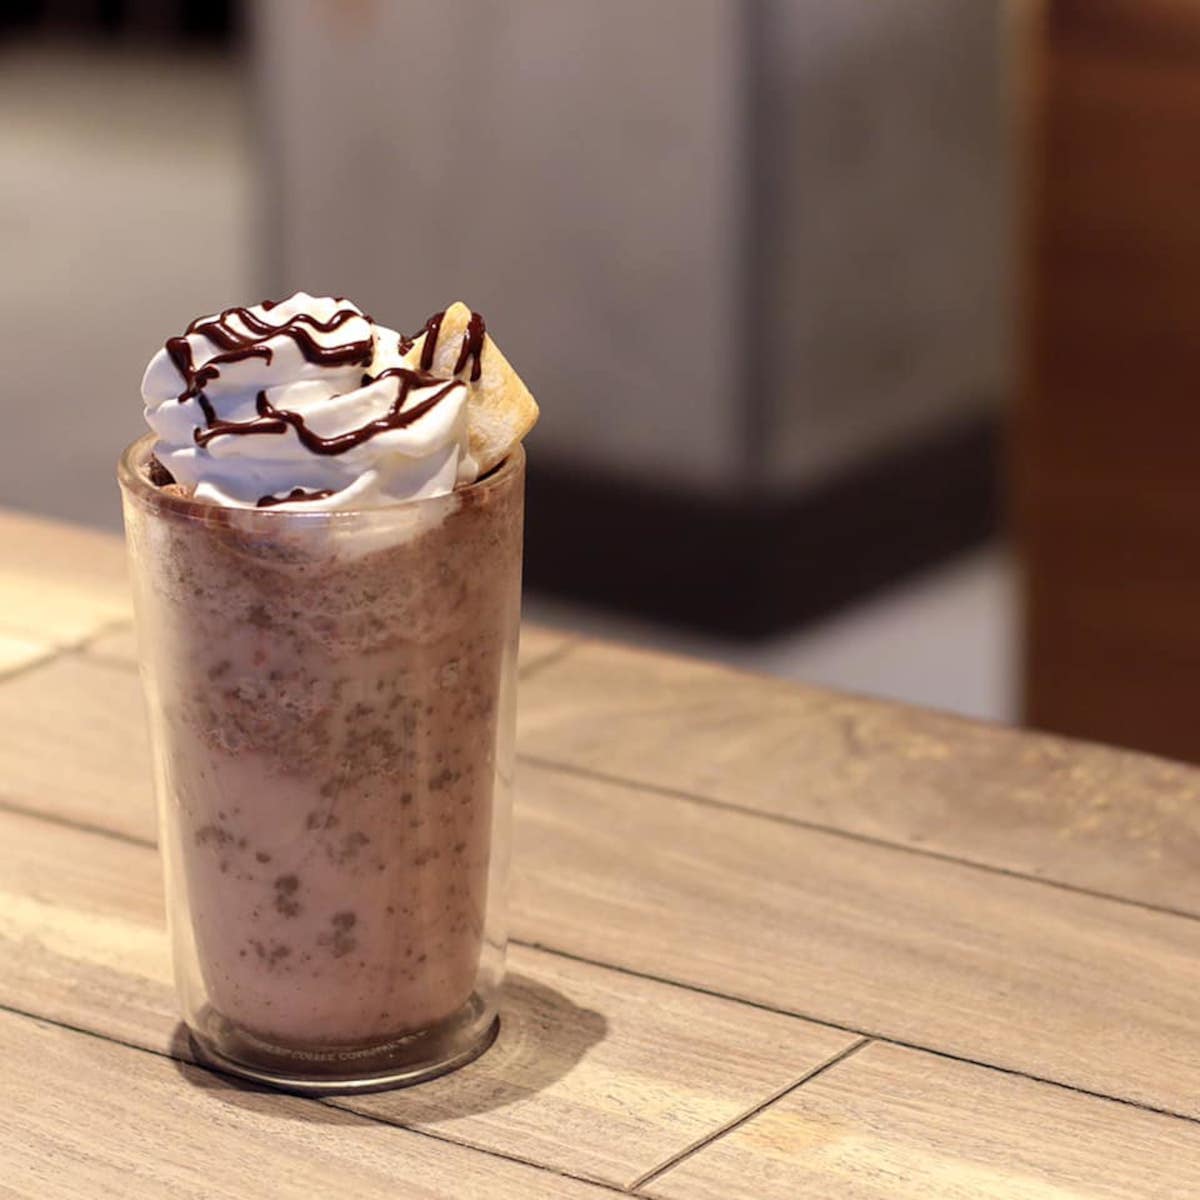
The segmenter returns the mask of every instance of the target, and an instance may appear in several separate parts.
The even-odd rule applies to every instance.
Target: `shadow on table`
[[[187,1084],[214,1092],[223,1101],[237,1107],[312,1123],[342,1125],[356,1120],[345,1108],[408,1126],[427,1126],[500,1109],[520,1102],[561,1082],[607,1034],[607,1022],[602,1013],[576,1005],[561,992],[520,973],[509,975],[504,987],[500,1032],[494,1045],[476,1061],[453,1073],[413,1087],[383,1093],[333,1097],[323,1104],[294,1098],[291,1104],[280,1105],[278,1092],[192,1065],[194,1055],[185,1027],[177,1026],[171,1046],[176,1068]]]

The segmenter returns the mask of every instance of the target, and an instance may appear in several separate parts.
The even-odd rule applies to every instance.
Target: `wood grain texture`
[[[136,669],[138,658],[136,634],[132,624],[117,627],[90,640],[82,647],[82,651],[88,658],[123,665],[130,669]]]
[[[10,635],[0,630],[0,676],[25,667],[41,658],[45,657],[54,652],[54,647],[45,641],[26,635]]]
[[[507,991],[508,1019],[495,1048],[470,1068],[412,1091],[362,1097],[354,1102],[354,1111],[377,1114],[419,1128],[433,1129],[466,1144],[510,1152],[539,1163],[627,1187],[656,1166],[739,1116],[853,1042],[851,1036],[792,1018],[515,946]]]
[[[1021,872],[1199,914],[1197,772],[1175,764],[823,693],[615,647],[575,646],[536,631],[524,644],[513,923],[523,941],[640,973],[644,978],[518,946],[502,1039],[475,1065],[415,1092],[349,1100],[362,1114],[254,1093],[254,1120],[277,1121],[283,1104],[334,1122],[366,1122],[363,1113],[624,1186],[756,1107],[851,1040],[850,1034],[658,981],[666,980],[1198,1118],[1200,956],[1196,921],[999,873]],[[125,616],[113,617],[119,543],[66,533],[78,570],[49,552],[50,614],[44,634],[0,627],[19,641],[90,645],[0,679],[0,804],[42,815],[0,811],[0,1002],[161,1052],[181,1052],[165,945],[141,696]],[[1190,1124],[907,1050],[873,1046],[824,1074],[654,1180],[662,1195],[774,1195],[799,1156],[820,1184],[784,1195],[1171,1196],[1197,1193]],[[50,1048],[10,1048],[0,1030],[0,1058],[34,1062],[63,1086],[0,1108],[29,1121],[0,1145],[92,1142],[73,1156],[63,1195],[103,1195],[124,1172],[155,1195],[161,1156],[73,1117],[100,1104]],[[463,1155],[468,1186],[476,1151],[433,1145],[430,1160],[407,1148],[429,1140],[374,1123],[375,1148],[403,1138],[406,1173],[386,1177],[393,1190],[416,1180],[440,1196],[445,1155]],[[8,1171],[0,1149],[0,1195],[36,1192],[48,1154],[14,1152],[22,1176]],[[30,547],[60,527],[0,516],[0,539]],[[516,1166],[530,1195],[548,1178],[560,1196],[586,1185]],[[14,613],[40,614],[35,555]],[[229,1120],[185,1107],[179,1128]],[[173,1093],[139,1085],[156,1109],[171,1110]],[[39,1082],[31,1068],[0,1086],[32,1089]],[[242,1141],[287,1140],[257,1123]],[[662,792],[585,775],[631,775]],[[977,859],[987,870],[912,850]],[[285,1153],[308,1162],[309,1141]],[[184,1171],[178,1195],[202,1178]],[[1100,1171],[1106,1146],[1119,1163]]]
[[[313,1195],[458,1200],[465,1196],[575,1198],[612,1196],[612,1191],[395,1128],[311,1101],[241,1088],[207,1071],[11,1013],[0,1013],[0,1194],[32,1200],[111,1197],[235,1200],[264,1195],[310,1200]]]
[[[1154,911],[744,814],[526,765],[520,775],[514,855],[514,931],[522,939],[859,1030],[1200,1117],[1200,1007],[1200,925],[1193,919]]]
[[[1200,761],[1192,704],[1200,679],[1200,628],[1194,618],[1200,594],[1200,494],[1195,487],[1194,448],[1200,429],[1193,384],[1200,360],[1200,207],[1187,201],[1200,185],[1200,8],[1187,0],[1051,0],[1041,32],[1034,124],[1029,144],[1028,224],[1021,248],[1026,287],[1020,344],[1020,387],[1012,429],[1012,503],[1024,585],[1026,716],[1040,726]]]
[[[578,639],[573,635],[530,623],[522,623],[519,650],[519,672],[524,676],[540,669]]]
[[[1200,1126],[1028,1080],[898,1047],[873,1043],[765,1109],[762,1113],[653,1181],[644,1191],[663,1200],[721,1200],[744,1195],[760,1200],[925,1200],[935,1196],[943,1200],[1185,1200],[1200,1194]]]
[[[127,580],[124,549],[118,537],[55,521],[0,510],[0,624],[7,633],[25,634],[60,644],[73,643],[94,634],[113,622],[132,618],[132,603]]]
[[[518,743],[521,753],[662,787],[689,791],[734,805],[1200,914],[1200,771],[1167,760],[959,719],[948,715],[832,693],[728,670],[717,665],[597,643],[583,643],[525,683],[520,694]]]
[[[773,821],[524,764],[518,780],[515,928],[525,940],[834,1022],[1180,1111],[1197,1110],[1192,1080],[1200,1065],[1193,989],[1200,984],[1196,922]],[[122,679],[136,697],[137,677],[118,668],[65,659],[0,684],[0,719],[16,720],[35,707],[30,685],[50,678],[46,709],[76,714],[63,733],[51,725],[36,754],[16,755],[29,772],[20,803],[108,828],[153,834],[147,765],[137,757],[140,712],[116,690]],[[83,734],[94,716],[84,697],[117,719],[119,732],[90,742]],[[82,673],[68,697],[54,680],[59,670]],[[4,753],[27,743],[20,725]]]
[[[792,1018],[514,946],[500,1038],[487,1054],[463,1070],[409,1092],[338,1100],[339,1106],[614,1184],[626,1185],[718,1127],[733,1120],[851,1042],[847,1035]],[[179,1040],[155,850],[19,815],[0,815],[0,1003],[161,1053],[187,1052]]]
[[[0,742],[0,802],[111,830],[146,841],[156,839],[156,824],[144,704],[131,632],[128,627],[91,641],[80,654],[66,654],[7,681],[0,677],[0,722],[7,734]],[[571,642],[570,636],[530,626],[522,631],[520,670],[535,670]]]
[[[6,734],[0,741],[0,803],[38,811],[150,841],[157,835],[144,704],[139,676],[127,667],[68,654],[0,683],[0,723]]]

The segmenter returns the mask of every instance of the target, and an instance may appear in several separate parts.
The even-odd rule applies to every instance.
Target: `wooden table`
[[[1200,1184],[1200,772],[1173,763],[818,691],[530,628],[524,638],[510,976],[498,1045],[466,1070],[410,1091],[317,1102],[247,1089],[192,1064],[177,1022],[168,963],[143,720],[120,545],[116,538],[0,513],[0,1178],[0,1196],[109,1196],[599,1197],[625,1192],[660,1198],[1197,1197]]]

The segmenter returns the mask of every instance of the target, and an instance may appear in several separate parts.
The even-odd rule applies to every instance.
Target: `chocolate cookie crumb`
[[[176,480],[170,471],[153,454],[149,459],[147,465],[147,473],[150,483],[157,487],[163,487],[175,484]]]

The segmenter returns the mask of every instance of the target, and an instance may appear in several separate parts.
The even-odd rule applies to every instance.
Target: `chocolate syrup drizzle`
[[[216,418],[214,409],[203,390],[203,386],[219,376],[219,368],[210,364],[195,369],[191,345],[184,336],[168,338],[165,348],[173,364],[185,380],[185,390],[177,397],[180,404],[191,398],[196,398],[207,422],[211,424]],[[266,361],[270,363],[271,351],[264,347]]]
[[[470,382],[477,382],[481,375],[481,357],[487,330],[485,319],[481,313],[472,312],[462,339],[459,353],[453,371],[454,376],[459,376],[469,362],[473,361]],[[417,339],[425,335],[419,365],[422,370],[429,371],[432,367],[445,314],[444,310],[432,315],[417,334],[400,336],[399,353],[404,356],[413,348]]]
[[[256,503],[257,508],[267,508],[286,503],[305,501],[315,501],[324,499],[334,494],[333,490],[329,489],[306,490],[296,486],[285,496],[278,496],[271,494],[262,496]]]
[[[329,456],[341,454],[386,431],[406,428],[432,409],[456,387],[461,386],[458,380],[447,381],[423,371],[406,368],[389,368],[371,382],[390,377],[398,378],[397,397],[386,414],[346,433],[325,437],[312,431],[298,412],[276,409],[267,398],[265,390],[258,393],[256,399],[257,419],[243,422],[215,420],[206,430],[194,430],[194,439],[200,447],[220,435],[283,434],[290,425],[306,449],[315,454]],[[424,388],[440,384],[445,384],[434,395],[402,412],[402,407],[413,387]]]
[[[299,313],[281,325],[273,325],[256,316],[247,307],[235,306],[212,318],[198,318],[189,325],[186,332],[203,335],[224,350],[237,350],[253,346],[262,338],[286,336],[293,340],[308,363],[324,365],[347,365],[370,362],[373,351],[373,340],[370,330],[365,338],[327,347],[316,340],[314,333],[332,333],[351,320],[361,317],[370,327],[371,321],[355,309],[339,310],[326,320],[321,321],[307,313]],[[242,334],[230,327],[228,321],[235,316],[250,333]]]
[[[253,314],[246,306],[233,306],[210,318],[198,318],[189,324],[184,334],[200,334],[214,343],[221,350],[200,367],[196,368],[191,346],[185,335],[167,339],[165,348],[173,364],[184,378],[186,388],[177,396],[180,403],[196,398],[209,426],[217,419],[203,388],[219,376],[221,365],[260,358],[270,365],[274,349],[260,343],[269,337],[286,336],[292,339],[307,362],[318,365],[347,365],[370,362],[373,352],[373,338],[370,319],[355,309],[341,309],[323,322],[305,313],[298,314],[281,325],[272,325]],[[368,322],[367,338],[326,347],[315,340],[314,333],[331,333],[359,315]],[[235,315],[249,333],[241,333],[230,327],[229,322]],[[275,307],[274,302],[264,301],[261,306],[265,312]]]
[[[482,314],[473,311],[463,336],[460,350],[453,372],[455,376],[460,375],[469,360],[474,360],[470,378],[471,382],[477,382],[481,375],[481,356],[486,334],[486,325]]]
[[[445,314],[444,310],[431,316],[427,321],[423,329],[425,336],[419,365],[422,371],[429,371],[432,367],[440,330]]]
[[[192,433],[198,447],[221,435],[285,434],[290,426],[308,451],[325,456],[341,454],[386,431],[406,428],[430,411],[460,383],[430,373],[446,311],[435,313],[425,322],[420,368],[390,367],[374,377],[364,372],[361,387],[389,378],[398,379],[397,395],[387,414],[353,430],[326,438],[311,431],[300,413],[274,408],[263,389],[256,396],[257,418],[240,422],[219,419],[203,388],[220,376],[220,366],[259,357],[270,365],[274,350],[261,341],[278,336],[290,337],[307,362],[322,366],[368,364],[373,357],[373,319],[353,308],[339,310],[323,321],[303,312],[277,326],[264,321],[244,306],[234,306],[213,317],[195,319],[184,332],[203,336],[218,346],[219,352],[198,368],[187,336],[172,337],[164,344],[168,355],[186,384],[177,401],[197,400],[206,424]],[[481,313],[471,313],[453,372],[456,377],[471,363],[471,382],[479,380],[486,325]],[[316,341],[315,333],[330,334],[358,316],[372,327],[366,338],[328,347]],[[286,496],[265,495],[256,504],[264,508],[287,502],[322,499],[334,493],[328,490],[308,491],[297,486]],[[404,412],[403,406],[413,388],[426,388],[443,384],[435,394]],[[400,337],[399,352],[406,355],[420,334]],[[276,302],[265,300],[259,305],[264,312],[276,308]],[[240,332],[229,325],[235,316],[247,332]]]

